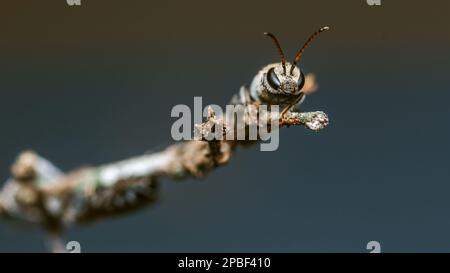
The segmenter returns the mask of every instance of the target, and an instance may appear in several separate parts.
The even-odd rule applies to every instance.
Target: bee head
[[[268,90],[272,93],[276,93],[288,95],[298,95],[303,87],[305,82],[305,78],[303,73],[298,67],[294,66],[292,73],[285,73],[282,63],[276,63],[267,67],[268,69],[265,75],[264,80],[264,84]]]
[[[281,58],[281,62],[267,66],[267,70],[263,82],[269,92],[288,95],[298,95],[303,87],[305,82],[305,78],[303,72],[296,65],[300,59],[304,51],[315,38],[318,34],[330,28],[326,26],[313,33],[297,53],[292,63],[286,63],[286,59],[278,40],[275,35],[269,32],[264,32],[265,35],[270,37],[274,42]],[[289,66],[289,72],[287,69]]]

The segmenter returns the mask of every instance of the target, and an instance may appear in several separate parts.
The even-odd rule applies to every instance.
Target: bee
[[[279,105],[280,109],[283,109],[280,116],[282,116],[290,109],[297,105],[302,104],[306,96],[302,89],[305,84],[305,76],[303,72],[297,65],[301,58],[304,51],[319,34],[330,29],[326,26],[321,28],[312,34],[298,52],[295,57],[292,63],[286,62],[285,56],[278,40],[275,35],[269,32],[263,33],[272,39],[276,47],[281,58],[281,62],[270,64],[262,68],[253,79],[250,86],[242,86],[238,95],[233,98],[232,103],[247,105],[256,102],[268,105]]]

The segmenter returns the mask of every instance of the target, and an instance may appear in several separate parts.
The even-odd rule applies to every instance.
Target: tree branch
[[[31,151],[26,151],[20,154],[11,169],[12,177],[5,184],[0,194],[0,214],[3,218],[18,219],[43,226],[51,234],[59,234],[64,228],[73,224],[86,222],[112,215],[118,215],[140,207],[152,204],[158,199],[159,187],[158,181],[160,177],[169,177],[175,179],[203,176],[212,170],[229,162],[237,146],[253,144],[257,141],[226,139],[205,141],[205,137],[220,125],[224,128],[223,134],[225,137],[229,124],[221,117],[217,117],[211,109],[207,119],[204,123],[195,126],[196,131],[202,136],[201,140],[193,140],[171,145],[161,152],[146,154],[121,161],[94,167],[83,168],[65,174],[47,160]],[[288,111],[281,119],[277,114],[265,114],[264,120],[268,123],[274,119],[279,121],[280,128],[299,125],[315,131],[325,128],[328,124],[328,116],[321,111],[301,113]],[[248,127],[254,125],[255,120],[246,118],[244,124]],[[259,104],[245,106],[252,107],[252,111],[258,111]],[[54,242],[53,247],[60,249],[60,244]],[[310,89],[316,89],[315,85],[310,85]]]

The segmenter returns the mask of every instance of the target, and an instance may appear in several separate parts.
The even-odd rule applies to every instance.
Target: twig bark
[[[11,168],[12,176],[6,183],[0,193],[0,215],[4,218],[17,219],[40,225],[51,234],[59,234],[69,225],[100,219],[107,216],[121,214],[140,207],[152,204],[158,199],[158,181],[160,177],[169,177],[175,179],[203,176],[214,169],[229,162],[237,146],[251,144],[252,142],[226,139],[220,140],[193,140],[172,145],[160,152],[138,156],[125,160],[100,166],[83,168],[65,174],[44,158],[31,151],[26,151],[19,155],[16,161]],[[267,117],[267,123],[272,118],[279,119],[280,128],[295,125],[302,125],[311,130],[316,131],[322,129],[328,125],[328,116],[321,111],[302,113],[288,111],[283,117],[275,116]],[[225,131],[228,125],[226,121],[211,111],[205,123],[195,126],[203,137],[208,134],[214,126],[224,125]],[[58,240],[53,240],[55,250],[59,251],[61,246]],[[253,120],[246,120],[246,126],[250,126]],[[259,105],[249,105],[246,107],[254,107]],[[316,85],[310,88],[315,89]]]

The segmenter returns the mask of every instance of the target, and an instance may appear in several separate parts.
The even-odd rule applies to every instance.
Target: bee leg
[[[289,104],[289,105],[284,108],[280,114],[280,119],[283,118],[287,111],[298,104],[301,99],[302,99],[303,95],[301,92],[300,95],[296,98],[294,102]]]
[[[292,107],[291,111],[297,112],[301,112],[301,106],[303,101],[301,100],[304,98],[300,98],[299,102],[298,100],[297,103]]]

